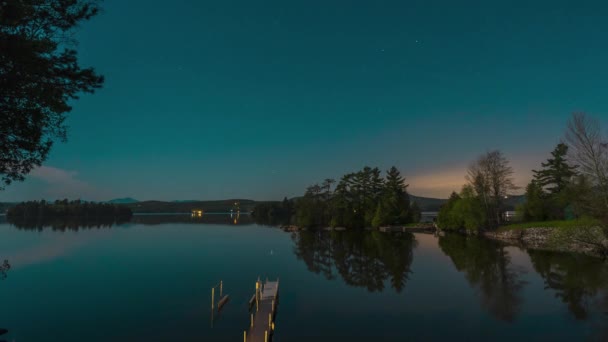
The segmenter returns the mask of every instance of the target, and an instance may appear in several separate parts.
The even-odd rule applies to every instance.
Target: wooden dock
[[[279,281],[267,281],[263,284],[258,280],[256,284],[255,303],[251,304],[250,324],[249,329],[244,332],[244,342],[267,342],[271,340],[275,329],[275,319],[278,305],[279,285]]]

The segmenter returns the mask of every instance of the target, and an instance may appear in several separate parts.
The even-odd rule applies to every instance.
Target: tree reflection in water
[[[339,275],[348,285],[367,288],[371,292],[384,290],[385,280],[390,280],[391,285],[398,293],[403,290],[409,278],[416,241],[412,233],[387,234],[375,231],[371,232],[315,232],[303,231],[292,235],[295,244],[294,251],[297,257],[304,262],[310,271],[324,276],[328,279],[334,279]]]
[[[0,266],[0,279],[6,279],[7,275],[7,272],[10,270],[11,266],[8,261],[9,260],[4,260],[4,261]]]
[[[439,238],[439,245],[441,249],[452,261],[457,270],[464,273],[466,278],[471,285],[479,291],[482,307],[497,319],[510,322],[514,320],[521,309],[522,301],[521,291],[526,282],[520,280],[520,272],[516,271],[511,263],[511,259],[504,245],[497,242],[475,237],[470,237],[454,234],[449,234]]]
[[[535,250],[529,250],[529,254],[534,268],[544,279],[546,289],[551,289],[555,291],[555,296],[568,306],[570,312],[577,320],[584,320],[588,318],[591,311],[596,310],[603,312],[608,311],[608,267],[605,262],[599,259],[572,253],[563,253]]]

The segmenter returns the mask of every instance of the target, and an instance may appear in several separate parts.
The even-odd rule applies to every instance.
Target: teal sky
[[[370,165],[385,169],[395,164],[408,179],[412,194],[445,197],[462,185],[467,163],[489,149],[501,148],[514,163],[519,184],[524,186],[532,168],[537,166],[560,140],[570,113],[582,110],[608,124],[608,19],[608,3],[601,1],[274,1],[203,1],[105,0],[103,13],[84,25],[77,34],[79,55],[84,66],[92,66],[107,78],[104,88],[77,101],[69,118],[69,142],[56,145],[48,161],[22,184],[13,185],[0,194],[0,201],[63,197],[99,200],[129,196],[142,200],[207,199],[230,198],[278,199],[301,194],[307,185]]]

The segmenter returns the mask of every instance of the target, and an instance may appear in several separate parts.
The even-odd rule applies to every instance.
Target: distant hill
[[[234,208],[235,203],[239,203],[239,207],[241,211],[251,211],[257,202],[253,200],[243,199],[229,199],[225,200],[195,201],[143,201],[131,203],[124,203],[135,213],[188,213],[194,210],[202,210],[206,212],[228,212]]]
[[[107,203],[118,204],[124,204],[135,203],[139,202],[138,200],[128,197],[124,198],[120,198],[114,199],[107,201]]]
[[[420,208],[422,212],[429,211],[439,211],[442,205],[446,203],[448,199],[442,199],[422,197],[417,196],[413,195],[410,194],[410,202],[416,202]]]
[[[244,199],[210,200],[206,201],[188,200],[162,201],[139,201],[132,198],[128,197],[114,199],[107,201],[108,203],[125,205],[131,209],[133,213],[189,213],[193,210],[203,210],[207,212],[228,212],[234,208],[234,203],[238,201],[241,212],[251,212],[257,203],[266,203],[274,201],[259,201]],[[447,202],[447,199],[430,198],[412,195],[410,193],[410,200],[417,203],[422,211],[439,211],[442,205]],[[516,196],[511,196],[506,200],[507,210],[514,210],[517,205],[525,202],[525,195],[518,195]],[[5,212],[9,208],[17,203],[0,203],[0,214]],[[297,200],[297,197],[291,200]]]

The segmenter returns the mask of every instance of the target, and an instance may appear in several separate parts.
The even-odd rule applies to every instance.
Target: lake
[[[138,215],[130,222],[112,226],[76,225],[43,227],[9,224],[0,216],[0,262],[6,258],[12,267],[0,279],[0,327],[10,331],[2,337],[7,341],[240,341],[249,322],[247,302],[254,292],[256,278],[280,279],[280,301],[276,323],[275,341],[310,341],[497,340],[510,341],[517,339],[549,341],[608,340],[608,268],[602,261],[580,255],[526,250],[482,239],[451,235],[440,237],[429,234],[389,234],[377,232],[357,232],[287,233],[275,228],[253,224],[245,215],[239,217],[205,215],[206,220],[195,220],[187,216]],[[220,281],[231,299],[220,314],[211,312],[211,287]]]

